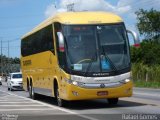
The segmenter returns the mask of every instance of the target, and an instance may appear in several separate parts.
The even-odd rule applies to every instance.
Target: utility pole
[[[9,49],[9,40],[8,42],[8,65],[7,63],[8,73],[10,70],[10,65],[9,52],[10,52]]]
[[[8,42],[8,59],[9,57],[9,40]]]

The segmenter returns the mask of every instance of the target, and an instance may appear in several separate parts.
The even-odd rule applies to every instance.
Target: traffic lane
[[[153,102],[145,103],[142,102],[146,100],[139,101],[139,99],[132,97],[130,98],[121,98],[119,101],[118,105],[109,105],[105,99],[92,100],[76,101],[71,101],[66,103],[65,109],[67,109],[76,113],[81,114],[91,114],[89,115],[98,114],[100,115],[105,114],[118,114],[133,113],[137,113],[142,114],[140,113],[151,114],[159,114],[160,112],[160,106],[158,106],[151,103]],[[56,100],[51,97],[47,97],[42,95],[40,97],[39,95],[38,101],[42,101],[41,102],[56,106],[57,105]]]
[[[120,99],[123,100],[118,102],[120,103],[119,106],[122,103],[123,106],[127,106],[126,105],[130,106],[134,105],[138,103],[143,104],[144,101],[144,104],[156,105],[160,105],[157,103],[160,103],[159,100],[159,96],[153,94],[149,94],[149,92],[148,91],[155,91],[154,89],[152,90],[152,89],[150,90],[149,88],[149,90],[138,88],[134,88],[134,89],[133,93],[134,91],[133,97],[129,98],[124,98]],[[106,100],[92,100],[99,103],[98,105],[101,105],[98,107],[109,107]],[[29,97],[28,92],[22,91],[13,91],[9,93],[14,93],[21,96],[28,97]],[[57,105],[56,104],[56,100],[53,100],[53,98],[50,99],[52,100],[48,101],[52,103],[51,104]],[[7,86],[3,86],[3,90],[7,91]],[[44,103],[43,98],[44,97],[45,99],[45,96],[42,97],[42,100],[40,97],[40,101],[41,99]],[[124,104],[127,103],[127,101],[127,99],[129,103],[130,102],[132,102],[130,105],[128,102],[128,104]],[[134,102],[135,98],[140,98],[135,100],[137,101],[135,101]],[[77,102],[75,101],[76,102],[72,102],[72,104]],[[147,93],[145,92],[146,90],[147,92]],[[149,100],[148,101],[148,102],[145,101]],[[89,103],[91,102],[92,103],[90,100]],[[85,104],[84,107],[86,106]],[[92,106],[95,107],[97,106]],[[155,90],[157,91],[159,90]],[[143,94],[142,92],[143,90]],[[46,99],[48,99],[47,97]],[[123,102],[124,100],[125,102]],[[95,104],[97,104],[96,102]]]
[[[2,86],[0,86],[0,90],[3,91],[10,93],[13,93],[20,96],[27,97],[28,97],[28,92],[27,92],[22,89],[23,90],[18,90],[8,91],[7,83],[5,82],[4,81]]]
[[[133,95],[134,98],[138,98],[150,100],[157,101],[159,102],[160,100],[160,96],[151,95],[150,97],[150,95],[135,93],[137,94],[133,94]]]
[[[116,119],[115,120],[119,119],[120,120],[122,119],[122,115],[127,114],[159,114],[160,112],[160,108],[159,108],[156,106],[149,105],[131,101],[127,101],[127,98],[123,98],[126,100],[120,100],[118,104],[119,105],[111,105],[107,104],[106,100],[94,100],[76,101],[70,102],[65,106],[65,110],[66,109],[73,112],[79,114],[77,115],[82,115],[86,116],[90,118],[93,118],[97,120],[107,120],[105,119],[112,120]],[[41,96],[38,100],[44,103],[50,104],[52,105],[56,105],[56,100],[52,100],[54,99],[50,97],[45,97]],[[138,101],[137,99],[136,101]]]
[[[159,106],[158,106],[154,103],[155,101],[150,100],[146,102],[146,100],[145,99],[141,99],[133,97],[129,98],[121,98],[118,104],[118,105],[115,106],[107,104],[107,101],[105,100],[98,100],[80,101],[76,101],[68,103],[68,105],[64,108],[66,108],[71,111],[75,112],[79,114],[102,114],[100,115],[109,114],[116,114],[133,113],[154,113],[160,113],[160,111]],[[37,100],[54,106],[56,106],[56,100],[53,100],[55,99],[48,97],[42,96]],[[23,96],[24,95],[23,91],[17,91],[12,93],[19,94],[20,96],[21,92]],[[26,91],[25,93],[25,97],[28,97],[28,93]]]
[[[15,117],[18,116],[18,120],[22,120],[31,118],[41,120],[48,119],[46,120],[54,119],[58,119],[62,120],[66,119],[71,120],[92,120],[98,120],[84,115],[80,115],[74,112],[68,110],[64,108],[57,107],[56,105],[48,104],[40,101],[34,100],[24,97],[14,94],[17,92],[14,92],[12,93],[0,90],[0,94],[2,95],[2,94],[4,95],[0,97],[0,119],[13,119],[15,118],[10,118],[10,116],[13,117],[11,116]],[[43,96],[43,100],[45,98],[47,97]],[[54,101],[52,97],[51,99]],[[23,92],[25,91],[20,91]],[[65,118],[66,117],[68,118]]]
[[[154,94],[158,94],[159,96],[160,90],[160,89],[148,88],[139,88],[135,87],[134,86],[133,91],[137,92],[135,91],[139,92],[148,93]]]
[[[74,115],[68,114],[70,115],[61,114],[57,115],[59,114],[51,115],[26,115],[28,116],[24,115],[10,114],[1,114],[0,116],[0,120],[97,120],[99,119],[86,118],[76,115],[72,114]],[[110,119],[108,120],[112,120],[114,119]]]
[[[118,109],[116,108],[121,107],[120,105],[112,106],[106,106],[106,101],[102,100],[92,100],[90,101],[76,101],[70,104],[67,108],[73,111],[77,110],[77,112],[75,112],[79,115],[75,115],[70,112],[71,113],[67,115],[65,114],[55,114],[55,112],[55,111],[50,110],[46,111],[42,113],[35,113],[35,111],[29,111],[29,115],[27,110],[22,114],[23,113],[19,114],[18,112],[9,112],[8,114],[18,115],[18,119],[21,120],[34,119],[39,120],[48,119],[46,120],[57,119],[55,120],[60,119],[61,120],[65,119],[72,120],[78,119],[76,120],[86,119],[101,120],[105,120],[107,117],[110,120],[116,119],[120,119],[122,116],[123,115],[119,115],[120,113],[113,110],[113,108]],[[48,103],[52,106],[56,105],[56,101],[52,98],[50,97],[40,96],[38,101],[40,101],[44,103]],[[107,109],[110,111],[106,112],[108,111],[103,112],[104,110],[102,109]],[[47,113],[50,111],[54,112],[54,113]],[[132,106],[137,106],[137,104],[133,105],[132,103]],[[113,114],[117,114],[118,115],[111,115]],[[21,96],[20,98],[17,99],[21,99]],[[123,112],[125,111],[123,110],[122,110]],[[16,97],[15,95],[15,97],[14,100]],[[96,111],[91,111],[94,110]],[[82,111],[84,112],[79,112]],[[16,93],[15,91],[14,93]],[[105,108],[104,106],[105,104]]]
[[[20,116],[19,115],[18,120],[90,120],[92,119],[82,118],[84,117],[79,117],[76,115],[65,115],[61,114],[63,115],[46,115],[40,116],[42,115],[36,116]],[[97,120],[96,118],[95,120]],[[110,120],[112,120],[111,118]]]
[[[152,100],[156,101],[160,101],[160,89],[156,89],[144,88],[134,88],[133,91],[133,97],[138,98]]]
[[[67,114],[66,112],[58,110],[56,108],[48,106],[44,104],[37,101],[36,101],[26,98],[19,96],[3,91],[0,90],[0,95],[1,93],[0,100],[0,114],[10,114],[12,113],[20,115],[22,114],[23,116],[23,114],[28,115],[34,115],[39,114],[44,115],[42,114],[46,115],[46,113],[49,114],[57,114],[55,113],[62,114]]]

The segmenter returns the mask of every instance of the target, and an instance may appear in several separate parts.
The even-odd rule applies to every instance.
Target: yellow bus
[[[131,33],[133,37],[136,45],[139,41],[136,33],[132,31],[126,30],[123,20],[118,16],[111,13],[103,12],[67,12],[65,13],[60,13],[54,16],[49,18],[36,27],[30,32],[23,36],[21,42],[21,63],[23,78],[23,88],[27,91],[29,91],[30,98],[35,99],[40,94],[55,97],[57,101],[58,106],[63,106],[66,101],[80,100],[99,99],[107,99],[109,104],[117,104],[120,97],[128,97],[132,95],[131,67],[129,43],[127,32]]]

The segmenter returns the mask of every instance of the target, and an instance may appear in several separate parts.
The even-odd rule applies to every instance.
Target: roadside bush
[[[153,65],[151,66],[145,65],[142,63],[133,63],[132,66],[132,77],[133,81],[144,82],[160,82],[160,65],[156,64],[158,65]]]

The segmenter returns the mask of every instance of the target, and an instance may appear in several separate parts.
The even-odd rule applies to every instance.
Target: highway
[[[134,93],[132,97],[128,98],[120,98],[118,105],[109,105],[106,100],[92,100],[80,101],[70,102],[65,108],[61,108],[56,105],[56,102],[54,98],[42,96],[37,100],[33,100],[28,97],[28,92],[24,91],[8,91],[6,84],[6,83],[3,82],[3,84],[0,88],[0,120],[5,120],[6,117],[11,118],[15,118],[15,120],[70,120],[123,120],[128,119],[128,114],[130,119],[140,119],[147,120],[145,119],[152,120],[160,120],[160,89],[134,88]]]

